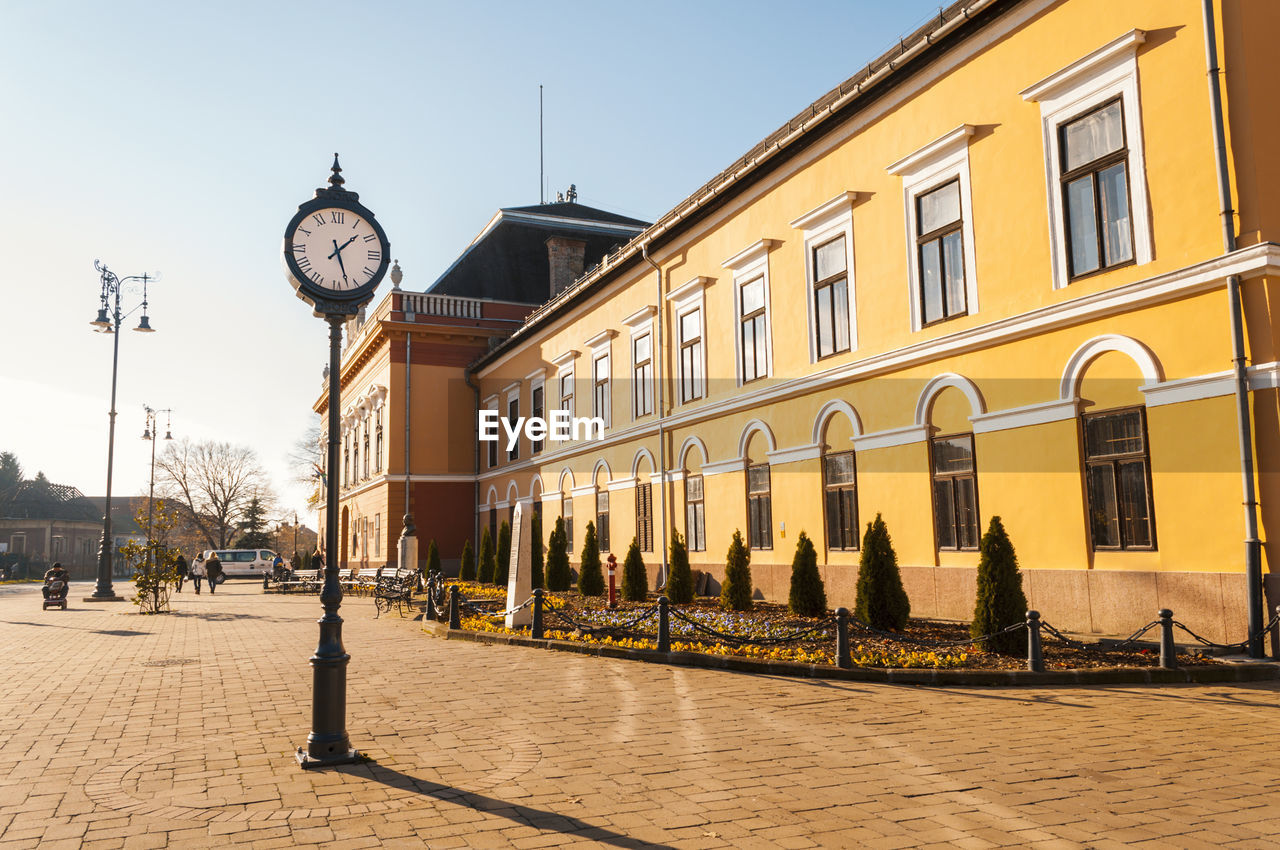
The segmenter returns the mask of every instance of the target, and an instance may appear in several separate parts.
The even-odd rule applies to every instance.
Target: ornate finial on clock
[[[333,165],[331,166],[332,174],[328,181],[333,188],[341,190],[344,180],[340,174],[342,170],[339,164],[337,151],[335,152]]]

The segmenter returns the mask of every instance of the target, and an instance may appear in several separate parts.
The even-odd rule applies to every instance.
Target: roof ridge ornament
[[[345,181],[341,174],[342,169],[339,163],[339,154],[335,151],[333,164],[331,168],[331,175],[328,179],[329,186],[315,189],[315,198],[358,200],[358,194],[343,188]]]

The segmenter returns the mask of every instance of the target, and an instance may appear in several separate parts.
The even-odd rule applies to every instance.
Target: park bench
[[[379,567],[377,568],[362,568],[356,574],[353,581],[352,589],[361,594],[366,594],[373,593],[377,587],[381,574],[383,568]]]
[[[310,570],[297,570],[291,571],[286,579],[280,583],[280,589],[286,592],[296,589],[306,592],[318,590],[322,582],[321,577],[321,571],[317,569]]]
[[[406,607],[412,604],[413,594],[419,583],[419,574],[417,570],[406,568],[397,568],[393,570],[387,567],[377,582],[374,591],[376,618],[384,611],[389,611],[394,604],[403,616]]]

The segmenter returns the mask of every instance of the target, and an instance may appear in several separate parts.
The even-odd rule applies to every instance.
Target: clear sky
[[[716,0],[637,2],[235,2],[196,3],[3,0],[0,4],[0,160],[5,198],[0,207],[0,265],[6,302],[0,329],[0,451],[15,452],[26,470],[99,496],[105,489],[112,338],[92,332],[100,288],[95,258],[120,275],[163,272],[149,293],[153,334],[124,333],[120,341],[114,495],[146,493],[151,445],[141,439],[145,405],[171,409],[174,437],[223,440],[254,448],[282,498],[276,519],[304,508],[305,488],[291,484],[286,455],[311,422],[327,356],[327,328],[289,288],[279,261],[284,225],[327,177],[334,152],[340,152],[346,180],[383,224],[411,291],[427,288],[499,208],[539,202],[538,87],[544,85],[547,200],[575,182],[581,202],[652,222],[779,126],[935,13],[937,3],[810,0],[802,4]],[[136,306],[141,294],[127,289],[123,308]]]

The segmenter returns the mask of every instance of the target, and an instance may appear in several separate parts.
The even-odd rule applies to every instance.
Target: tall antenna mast
[[[545,193],[544,186],[545,182],[544,167],[543,140],[543,87],[540,83],[539,88],[539,144],[540,166],[540,203],[545,203]]]

